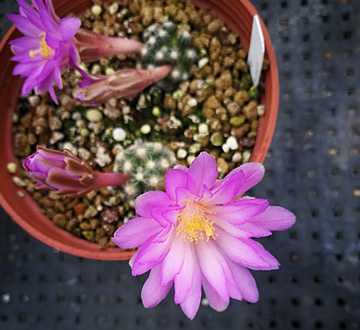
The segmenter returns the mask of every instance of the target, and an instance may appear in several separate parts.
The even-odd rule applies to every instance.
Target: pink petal
[[[237,197],[241,195],[261,181],[264,175],[265,169],[263,165],[259,163],[248,163],[241,165],[239,168],[244,174],[245,175],[243,184],[237,194]],[[230,171],[229,176],[231,173]]]
[[[163,218],[168,222],[173,225],[175,225],[178,218],[179,211],[185,207],[184,205],[182,206],[178,206],[168,207],[166,211],[162,213]]]
[[[144,273],[151,269],[155,266],[161,263],[169,252],[170,250],[171,243],[175,234],[175,229],[167,235],[165,242],[163,240],[158,243],[154,242],[156,240],[156,236],[153,241],[143,245],[139,248],[139,252],[136,259],[134,261],[132,267],[132,272],[133,276],[139,275]]]
[[[274,269],[274,265],[272,261],[270,264],[265,252],[252,244],[254,242],[250,239],[248,240],[238,239],[233,237],[219,228],[217,230],[218,235],[216,239],[216,243],[223,252],[226,255],[233,261],[245,267],[258,270],[267,270]]]
[[[181,187],[185,188],[186,186],[188,175],[184,171],[177,169],[169,169],[166,174],[165,177],[165,182],[166,192],[171,200],[175,201],[176,199],[176,188]]]
[[[236,264],[230,260],[227,260],[228,263],[234,276],[235,280],[242,295],[245,300],[253,303],[258,301],[259,295],[256,283],[254,279],[249,270],[244,267],[240,265]]]
[[[15,14],[9,14],[5,16],[15,24],[17,28],[20,32],[26,36],[37,37],[42,31],[33,25],[28,19],[28,18]]]
[[[131,220],[127,222],[117,229],[112,240],[115,244],[121,248],[125,249],[136,248],[144,244],[146,240],[150,237],[159,233],[163,229],[157,222],[150,218],[145,218],[139,217]]]
[[[196,262],[195,264],[194,262],[193,280],[192,286],[184,300],[180,303],[180,305],[183,311],[189,319],[193,319],[196,315],[197,311],[198,311],[201,299],[201,274],[198,263]]]
[[[239,171],[239,172],[233,174],[228,180],[224,180],[223,182],[216,186],[216,188],[211,191],[213,195],[211,199],[204,203],[209,205],[213,205],[226,204],[231,203],[237,195],[240,188],[244,180],[244,176],[243,172]]]
[[[208,207],[208,210],[214,213],[210,216],[214,219],[223,219],[234,225],[239,225],[244,223],[248,221],[253,217],[265,211],[269,204],[268,200],[256,199],[242,199],[227,205],[223,205]]]
[[[251,239],[249,239],[245,241],[247,245],[249,245],[257,254],[261,256],[262,259],[266,261],[269,265],[266,270],[271,270],[278,269],[280,265],[277,259],[259,243],[258,242]],[[257,270],[263,270],[261,268]]]
[[[136,198],[135,202],[135,206],[136,212],[139,216],[146,217],[152,217],[151,212],[152,209],[156,207],[163,207],[165,212],[167,206],[172,205],[173,203],[168,197],[166,193],[162,191],[150,191],[143,194]]]
[[[179,205],[183,204],[183,203],[188,201],[191,202],[195,202],[195,201],[197,197],[191,192],[186,188],[178,187],[175,192],[176,196],[176,204]]]
[[[213,286],[205,279],[207,278],[203,278],[202,280],[202,284],[206,297],[208,300],[210,306],[214,309],[219,312],[223,311],[228,307],[229,303],[229,297],[223,297],[218,294],[217,291],[215,291]]]
[[[221,296],[225,302],[229,297],[227,289],[227,283],[222,264],[223,257],[220,254],[218,250],[212,241],[199,240],[196,246],[198,260],[202,274],[217,293]]]
[[[191,289],[193,285],[194,277],[194,266],[197,262],[194,248],[193,244],[188,242],[184,242],[179,238],[183,245],[184,253],[184,261],[180,272],[176,276],[174,280],[175,297],[174,298],[175,303],[179,304],[185,299]]]
[[[246,234],[241,238],[246,238],[246,239],[254,237],[256,238],[269,236],[273,233],[272,232],[262,227],[260,227],[249,222],[238,226],[237,228],[243,231]]]
[[[280,231],[285,230],[291,227],[295,222],[295,215],[291,212],[281,207],[275,206],[269,206],[264,212],[254,217],[250,220],[254,225],[260,226],[267,229],[271,231]]]
[[[174,239],[171,245],[170,250],[166,257],[164,259],[162,265],[162,279],[161,284],[164,285],[168,284],[171,280],[172,282],[174,278],[181,270],[184,262],[185,249],[184,242],[180,239],[178,237],[174,237]]]
[[[195,159],[190,166],[188,172],[188,177],[187,188],[193,193],[199,196],[201,193],[204,185],[210,189],[214,184],[218,175],[217,164],[215,159],[206,152],[202,152],[199,156],[195,158]]]
[[[161,302],[167,295],[172,286],[172,282],[170,282],[164,286],[161,285],[161,266],[157,266],[152,269],[148,278],[144,284],[141,293],[141,297],[145,308],[150,308],[155,306]]]
[[[62,38],[62,40],[66,42],[74,36],[80,27],[81,23],[80,19],[73,17],[65,17],[60,20],[60,30]]]

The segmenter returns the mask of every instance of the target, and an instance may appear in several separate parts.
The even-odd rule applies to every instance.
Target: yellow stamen
[[[211,221],[208,216],[211,212],[198,202],[193,203],[187,202],[184,209],[178,212],[176,234],[181,236],[185,243],[188,239],[188,241],[197,243],[200,238],[207,241],[211,238],[215,239],[217,235],[215,234],[214,221]]]
[[[45,33],[41,33],[39,36],[41,39],[39,47],[39,49],[34,51],[35,50],[31,50],[29,53],[30,58],[31,57],[35,57],[36,53],[40,52],[40,54],[43,58],[48,59],[53,57],[55,53],[55,51],[51,48],[47,44],[45,39],[46,35]]]
[[[54,50],[48,46],[45,40],[45,36],[41,38],[40,47],[41,54],[45,59],[50,58],[54,56]]]

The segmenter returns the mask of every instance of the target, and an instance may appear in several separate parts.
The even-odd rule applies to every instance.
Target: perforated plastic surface
[[[85,329],[304,329],[360,329],[360,104],[360,0],[254,0],[253,2],[267,25],[277,54],[281,84],[281,97],[277,128],[269,154],[265,162],[266,176],[259,186],[252,190],[254,196],[270,199],[271,204],[287,207],[297,215],[297,223],[290,231],[277,233],[272,238],[260,240],[279,260],[282,266],[277,272],[254,272],[260,292],[260,301],[256,304],[233,301],[225,312],[218,313],[205,306],[201,307],[196,319],[190,322],[173,302],[171,293],[158,307],[147,310],[143,308],[140,299],[141,286],[147,275],[132,279],[127,262],[104,262],[81,259],[55,251],[32,238],[14,223],[1,210],[0,251],[0,330]],[[3,19],[3,12],[17,12],[15,0],[0,0],[0,26],[2,37],[10,24]]]

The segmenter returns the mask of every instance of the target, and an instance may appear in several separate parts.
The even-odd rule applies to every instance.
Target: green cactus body
[[[164,65],[172,65],[174,70],[165,78],[157,83],[157,86],[167,91],[171,91],[175,89],[181,81],[189,80],[191,67],[197,59],[197,53],[191,46],[191,34],[185,29],[177,31],[177,25],[169,20],[160,25],[154,24],[148,27],[143,34],[144,41],[145,45],[141,52],[141,64],[143,68],[151,68]]]
[[[123,173],[129,175],[129,180],[128,184],[122,187],[125,193],[126,199],[133,199],[147,191],[164,188],[164,177],[168,169],[176,165],[176,158],[173,152],[160,143],[154,142],[137,142],[129,148],[120,151],[116,156],[114,167],[115,172]]]

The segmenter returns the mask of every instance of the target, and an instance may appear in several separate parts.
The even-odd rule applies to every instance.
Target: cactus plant
[[[191,46],[191,35],[186,29],[178,29],[176,24],[170,20],[166,20],[162,25],[153,24],[146,29],[143,34],[143,38],[145,44],[141,51],[141,66],[146,69],[150,69],[158,66],[167,65],[172,65],[173,69],[167,77],[157,83],[158,86],[167,91],[174,90],[180,82],[184,81],[189,79],[191,66],[193,65],[197,58],[197,53]]]
[[[128,148],[121,150],[116,156],[114,167],[115,172],[123,173],[129,176],[128,183],[122,187],[123,190],[127,199],[133,199],[144,192],[161,188],[164,182],[164,176],[168,169],[172,167],[176,164],[176,158],[173,152],[162,144],[157,142],[145,142],[137,141],[136,143]]]

